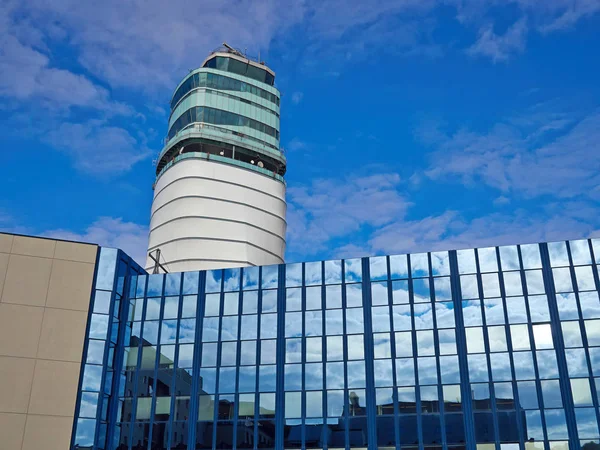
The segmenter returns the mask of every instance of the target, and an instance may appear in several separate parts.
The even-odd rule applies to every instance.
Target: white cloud
[[[315,0],[291,1],[208,0],[201,2],[177,0],[168,4],[159,0],[141,2],[125,2],[110,0],[99,5],[73,0],[33,0],[22,3],[9,1],[0,7],[0,38],[3,60],[8,61],[12,70],[0,72],[0,86],[12,86],[20,96],[52,91],[41,87],[54,87],[61,101],[82,101],[88,104],[106,100],[107,91],[86,77],[57,66],[50,49],[54,43],[69,46],[76,54],[77,62],[94,76],[113,87],[128,87],[142,91],[169,91],[190,68],[197,67],[204,55],[226,39],[232,44],[246,46],[251,54],[261,51],[268,63],[269,47],[288,44],[286,32],[299,23],[307,29],[308,43],[304,60],[316,65],[325,59],[355,60],[379,47],[406,55],[440,56],[444,47],[453,44],[436,42],[432,37],[439,24],[435,14],[441,7],[452,6],[463,26],[480,28],[479,40],[470,48],[469,53],[487,55],[498,61],[506,60],[510,54],[523,50],[529,22],[535,30],[546,32],[567,28],[584,18],[598,13],[600,6],[596,0],[509,0],[521,10],[521,18],[502,36],[495,35],[488,15],[490,8],[508,4],[497,0],[385,0],[375,3],[335,0],[320,3]],[[72,99],[63,91],[69,84],[81,94]],[[330,76],[340,76],[336,67],[324,67],[323,71]],[[197,17],[211,17],[198,28]],[[42,75],[49,70],[57,71],[48,78]]]
[[[290,252],[297,252],[308,256],[314,254],[323,248],[325,244],[336,238],[350,235],[360,230],[383,226],[402,218],[410,203],[400,192],[401,179],[397,174],[383,173],[378,175],[364,176],[350,176],[341,180],[314,180],[309,186],[290,187],[287,192],[288,200],[288,234],[287,239]]]
[[[297,105],[298,104],[302,101],[304,93],[300,92],[297,91],[292,94],[291,99],[292,103]]]
[[[503,192],[517,192],[529,197],[547,195],[568,198],[580,195],[600,199],[600,153],[597,148],[600,137],[600,110],[581,116],[574,115],[568,119],[560,119],[550,124],[544,121],[547,116],[533,114],[529,123],[521,117],[518,121],[509,120],[498,123],[485,132],[477,132],[463,128],[452,134],[429,133],[436,138],[426,140],[425,144],[434,146],[437,150],[433,153],[431,168],[425,173],[432,179],[459,177],[465,184],[480,180]],[[417,137],[425,135],[421,132]]]
[[[447,3],[454,5],[457,11],[457,18],[462,23],[476,23],[480,21],[493,9],[497,10],[498,6],[516,6],[522,14],[527,15],[531,20],[533,28],[542,33],[546,33],[568,29],[581,20],[594,15],[600,12],[600,3],[596,0],[548,0],[542,1],[532,0],[447,0]]]
[[[101,217],[80,233],[64,229],[50,230],[42,233],[43,236],[54,238],[61,239],[92,243],[107,247],[119,248],[130,256],[143,267],[145,266],[148,240],[148,228],[147,226],[125,221],[121,218],[105,217]]]
[[[499,206],[506,205],[510,203],[510,198],[509,198],[505,196],[500,196],[493,200],[494,205]]]
[[[42,139],[50,144],[58,150],[71,156],[74,160],[76,167],[85,172],[96,174],[117,175],[128,170],[135,164],[149,157],[151,152],[143,141],[134,137],[126,130],[122,128],[108,125],[100,121],[89,121],[85,123],[64,123],[57,128],[48,132]]]
[[[342,179],[316,180],[309,185],[288,189],[288,256],[295,260],[311,258],[316,254],[331,249],[323,258],[344,258],[378,254],[396,254],[537,242],[600,236],[600,228],[597,223],[597,204],[591,199],[573,200],[558,200],[542,203],[528,209],[494,213],[483,213],[479,216],[467,217],[462,211],[448,210],[440,214],[414,218],[408,215],[413,213],[412,203],[407,200],[406,188],[397,174],[384,174],[373,176],[350,175]],[[496,199],[496,204],[505,205],[509,199],[502,196]]]
[[[495,213],[468,220],[460,216],[457,212],[449,211],[441,215],[428,217],[424,219],[391,224],[373,233],[368,242],[371,253],[399,253],[444,250],[561,240],[595,236],[600,236],[600,228],[594,225],[593,207],[589,205],[573,204],[555,204],[546,214],[517,211],[512,214],[501,214]]]
[[[29,100],[36,100],[46,107],[54,109],[68,108],[74,106],[90,107],[95,109],[108,110],[112,109],[107,90],[94,84],[84,76],[75,74],[69,71],[50,67],[50,61],[47,56],[30,47],[22,45],[14,36],[0,36],[0,47],[4,49],[0,62],[0,97],[7,97],[14,98],[20,101]]]
[[[532,12],[536,20],[538,29],[544,33],[568,29],[576,23],[584,18],[592,16],[600,12],[600,3],[596,0],[547,0],[543,2],[532,0],[518,0],[518,2],[524,9]]]
[[[513,54],[521,53],[525,50],[526,38],[528,29],[526,18],[522,18],[513,25],[501,36],[495,35],[492,24],[484,26],[480,29],[478,39],[466,52],[472,56],[483,56],[490,57],[494,63],[507,61]]]
[[[111,100],[108,90],[98,85],[85,76],[54,66],[45,42],[49,36],[20,15],[21,10],[13,3],[8,3],[0,8],[0,13],[3,17],[0,24],[0,97],[15,99],[20,102],[32,100],[36,102],[36,106],[52,109],[67,109],[74,106],[90,108],[113,114],[128,114],[132,111],[126,106]],[[49,27],[48,33],[54,36],[53,27]]]
[[[126,86],[141,90],[171,89],[177,81],[188,69],[197,67],[207,53],[225,40],[234,45],[244,45],[251,54],[266,48],[274,36],[302,18],[304,8],[302,2],[289,2],[285,4],[272,0],[255,2],[246,0],[205,1],[177,0],[168,4],[159,0],[140,2],[125,2],[110,0],[99,5],[71,0],[58,0],[51,2],[33,0],[23,9],[46,33],[50,24],[59,23],[69,32],[69,43],[79,50],[79,62],[90,71],[115,86]],[[198,26],[198,18],[204,18],[202,26]]]
[[[302,141],[299,138],[295,137],[293,139],[289,141],[286,147],[286,149],[290,151],[294,151],[301,150],[306,148],[306,143]]]

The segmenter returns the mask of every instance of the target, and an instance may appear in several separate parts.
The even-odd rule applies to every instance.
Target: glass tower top
[[[158,159],[156,173],[159,178],[168,167],[182,158],[196,157],[212,159],[267,174],[282,181],[286,168],[286,160],[280,148],[280,93],[274,86],[275,73],[263,63],[251,60],[238,51],[228,47],[212,52],[199,69],[190,72],[176,88],[171,101],[171,109],[165,146]]]

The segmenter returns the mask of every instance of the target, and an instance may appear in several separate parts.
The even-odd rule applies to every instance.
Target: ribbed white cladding
[[[282,182],[253,171],[222,163],[198,159],[187,159],[174,164],[158,179],[155,189],[150,227],[149,252],[161,248],[161,260],[170,272],[201,270],[252,265],[282,264],[285,250],[286,213],[285,186]],[[149,257],[145,266],[150,270],[154,263]]]

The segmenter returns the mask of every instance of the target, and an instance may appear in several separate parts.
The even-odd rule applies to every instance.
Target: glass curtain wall
[[[112,390],[119,394],[106,413],[107,446],[94,448],[137,449],[198,449],[221,448],[288,449],[525,450],[599,449],[600,311],[598,267],[600,260],[600,241],[579,241],[487,248],[162,275],[129,276],[123,316],[123,338],[113,352],[120,361]],[[95,395],[84,384],[81,402]],[[88,346],[98,338],[90,333]]]

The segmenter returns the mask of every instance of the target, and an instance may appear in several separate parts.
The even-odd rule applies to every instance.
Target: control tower
[[[198,69],[191,71],[178,85],[171,100],[167,139],[157,161],[146,268],[153,270],[157,257],[165,270],[173,272],[283,263],[285,249],[286,215],[285,186],[286,159],[280,148],[280,93],[274,86],[275,73],[262,62],[249,59],[241,52],[225,44],[222,48],[211,53]]]

